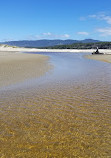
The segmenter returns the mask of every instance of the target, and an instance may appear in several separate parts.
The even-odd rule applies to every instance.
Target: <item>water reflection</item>
[[[50,56],[50,62],[54,65],[54,69],[49,72],[44,76],[25,81],[24,83],[20,83],[16,85],[10,86],[4,90],[1,90],[0,94],[1,96],[0,102],[1,114],[1,140],[2,148],[1,156],[4,157],[110,157],[111,153],[111,92],[111,64],[90,60],[83,58],[83,54],[79,53],[46,53],[46,55]]]

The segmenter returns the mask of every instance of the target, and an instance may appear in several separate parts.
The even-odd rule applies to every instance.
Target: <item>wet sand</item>
[[[47,49],[31,48],[15,47],[15,48],[10,46],[9,48],[9,46],[5,47],[5,45],[1,45],[3,46],[0,46],[0,55],[2,51],[3,52],[47,52],[45,53],[52,52],[61,52],[61,53],[65,52],[68,53],[66,52],[73,53],[91,53],[97,51],[94,49]],[[94,56],[90,55],[85,56],[89,59],[99,60],[102,61],[111,63],[111,50],[109,49],[99,49],[100,54],[101,53],[104,53],[104,57],[103,55],[92,55]]]
[[[106,62],[111,63],[111,54],[106,54],[108,55],[86,55],[85,57],[89,59],[92,59]]]
[[[110,102],[110,98],[106,98],[111,94],[106,91],[103,95],[97,92],[96,84],[91,82],[86,85],[78,85],[71,84],[63,85],[59,84],[54,86],[37,88],[28,92],[27,91],[23,91],[17,95],[8,94],[8,99],[2,99],[4,106],[2,106],[1,123],[1,153],[2,157],[25,157],[29,158],[34,157],[40,158],[45,157],[73,157],[84,157],[82,158],[89,157],[97,157],[101,158],[110,156],[111,152],[110,148],[111,138],[111,132],[110,128],[111,122],[110,116],[111,116]],[[92,93],[90,89],[93,89]]]
[[[0,92],[0,117],[1,115],[0,123],[1,127],[0,129],[1,153],[0,157],[9,158],[20,158],[24,157],[29,158],[53,158],[51,157],[58,158],[66,157],[69,158],[80,158],[105,158],[110,157],[111,153],[111,82],[109,82],[111,79],[111,64],[103,62],[97,62],[94,60],[88,60],[84,58],[82,53],[50,53],[50,59],[54,66],[53,73],[44,75],[40,78],[38,78],[28,83],[32,83],[31,86],[27,85],[21,89],[18,89],[19,85],[14,89],[6,89]],[[42,80],[44,82],[39,82]]]
[[[39,77],[45,74],[51,67],[49,63],[48,64],[49,57],[43,55],[33,54],[28,54],[17,52],[11,52],[9,51],[7,52],[3,51],[5,52],[0,52],[0,87],[2,87],[6,86],[20,82],[22,82],[27,79],[37,77]]]

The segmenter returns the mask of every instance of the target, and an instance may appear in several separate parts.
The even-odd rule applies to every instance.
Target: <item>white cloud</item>
[[[95,31],[97,34],[98,32],[100,36],[105,36],[103,37],[107,36],[105,37],[110,36],[111,36],[111,16],[106,14],[105,12],[99,12],[99,13],[86,16],[87,17],[81,17],[80,20],[85,20],[94,19],[99,21],[103,21],[105,25],[106,22],[106,27],[101,28],[103,27],[101,27],[96,29]],[[89,35],[89,33],[87,32],[79,32],[76,34],[83,35]]]
[[[108,27],[104,28],[99,28],[95,30],[100,33],[101,33],[101,36],[111,36],[111,27]]]
[[[71,36],[68,34],[64,34],[60,36],[64,38],[69,38]]]
[[[90,34],[87,32],[77,32],[78,35],[85,35],[86,36]]]
[[[46,39],[66,39],[70,37],[70,35],[68,34],[54,34],[50,32],[44,32],[46,33],[42,33],[38,35],[30,35],[26,38],[29,40],[33,40]]]
[[[100,14],[95,14],[87,16],[90,18],[93,18],[98,20],[102,20],[109,24],[111,24],[111,16],[106,15],[103,13],[98,13]]]
[[[42,33],[43,36],[52,36],[53,34],[49,32],[45,33]]]
[[[97,18],[97,15],[94,14],[92,15],[87,16],[90,18]]]
[[[71,36],[68,34],[54,34],[49,32],[47,33],[42,33],[43,37],[58,38],[69,38]]]

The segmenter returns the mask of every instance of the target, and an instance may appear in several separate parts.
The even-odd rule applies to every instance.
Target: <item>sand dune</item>
[[[95,49],[44,49],[32,48],[14,47],[2,45],[0,47],[0,53],[1,51],[4,52],[5,51],[18,52],[16,51],[21,52],[76,52],[74,53],[81,52],[86,52],[91,53],[95,51]],[[111,54],[111,50],[109,49],[99,49],[99,52],[101,52],[105,54]]]

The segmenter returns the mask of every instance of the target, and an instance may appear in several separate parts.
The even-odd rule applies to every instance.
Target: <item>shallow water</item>
[[[43,76],[39,78],[35,78],[27,80],[24,82],[6,87],[0,90],[1,127],[1,157],[6,157],[10,158],[17,157],[26,157],[28,158],[35,157],[39,158],[44,157],[70,157],[97,158],[97,157],[101,158],[111,157],[111,81],[111,64],[98,61],[90,60],[83,57],[84,53],[41,53],[50,56],[50,63],[55,67],[49,72],[48,72]]]

